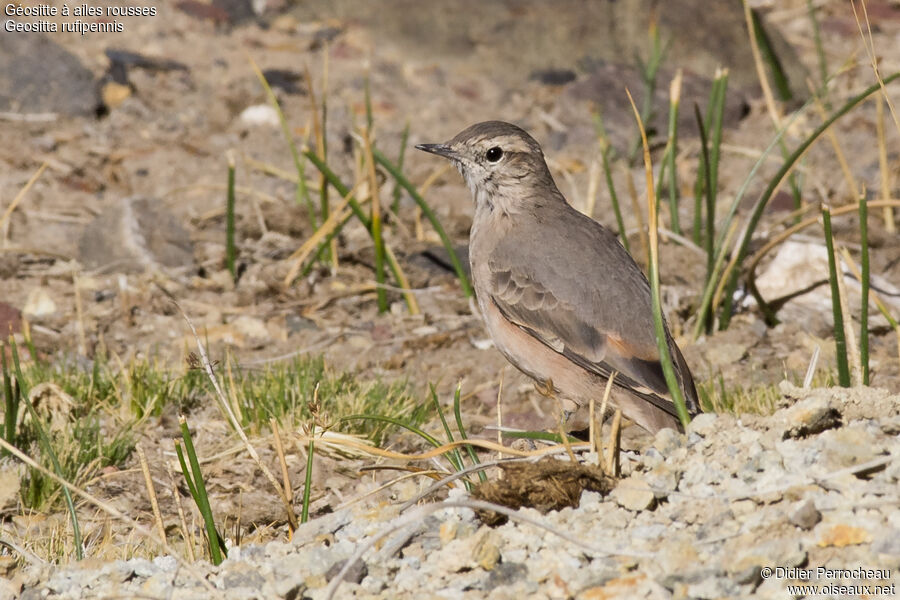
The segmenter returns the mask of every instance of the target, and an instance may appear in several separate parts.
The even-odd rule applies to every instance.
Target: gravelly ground
[[[78,567],[31,567],[0,589],[0,595],[25,599],[124,597],[169,598],[327,598],[333,590],[337,598],[698,598],[703,599],[812,597],[812,593],[789,593],[787,585],[845,586],[851,593],[833,593],[827,597],[895,598],[900,580],[900,397],[878,389],[808,390],[782,385],[788,406],[769,417],[738,418],[706,414],[694,420],[686,436],[664,429],[642,453],[625,453],[622,478],[607,497],[585,491],[578,507],[541,514],[531,508],[518,511],[520,517],[494,529],[479,523],[462,490],[452,491],[445,503],[421,504],[399,515],[397,505],[349,508],[313,520],[297,530],[291,543],[252,544],[232,549],[229,558],[217,568],[201,562],[186,568],[169,556]],[[352,560],[340,586],[336,585],[342,567]]]

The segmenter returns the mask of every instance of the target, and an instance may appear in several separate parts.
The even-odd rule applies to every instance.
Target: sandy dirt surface
[[[600,154],[590,114],[601,107],[611,138],[624,155],[635,136],[623,85],[643,94],[629,43],[644,47],[646,24],[608,3],[495,2],[480,12],[476,2],[426,7],[414,2],[156,2],[157,16],[121,18],[123,33],[46,34],[89,72],[106,102],[97,114],[69,114],[53,106],[6,106],[0,125],[0,300],[6,313],[26,312],[38,350],[49,357],[107,352],[124,360],[152,356],[180,370],[195,340],[162,289],[173,295],[208,340],[214,360],[230,354],[247,367],[296,353],[323,353],[330,365],[370,378],[406,379],[422,397],[432,382],[444,398],[462,381],[465,415],[475,434],[496,420],[496,400],[501,379],[504,425],[549,428],[554,410],[497,352],[450,271],[430,257],[440,241],[427,223],[418,232],[415,205],[404,192],[384,231],[416,291],[422,314],[410,315],[399,293],[390,290],[391,311],[379,315],[375,301],[372,245],[366,232],[353,221],[338,238],[340,265],[335,273],[323,265],[286,287],[290,255],[314,232],[305,208],[294,201],[295,183],[272,173],[295,174],[291,153],[250,61],[269,74],[292,135],[298,144],[312,134],[311,103],[327,96],[329,165],[346,181],[353,182],[368,81],[377,145],[388,156],[397,157],[404,128],[410,127],[404,172],[418,186],[436,174],[425,195],[454,242],[465,244],[472,213],[470,197],[459,175],[412,145],[445,140],[473,122],[495,118],[520,124],[542,143],[560,190],[580,209],[588,205],[590,173]],[[691,339],[706,259],[690,247],[663,240],[661,270],[666,314],[697,380],[747,388],[802,377],[817,346],[822,370],[834,369],[828,285],[817,286],[809,303],[786,305],[781,324],[768,328],[752,305],[743,309],[727,331]],[[734,65],[721,168],[718,215],[720,219],[775,131],[746,56]],[[833,106],[875,82],[852,12],[845,2],[817,2],[829,72],[839,72],[830,85]],[[743,56],[745,30],[708,40],[686,40],[690,19],[666,16],[660,27],[676,40],[661,72],[658,95],[663,101],[674,69],[683,68],[696,100],[704,107],[717,56]],[[219,511],[241,501],[245,523],[279,523],[277,512],[263,481],[248,458],[226,459],[211,468]],[[870,100],[839,122],[834,132],[851,172],[872,198],[882,197],[874,103]],[[790,48],[790,70],[815,78],[818,67],[806,2],[754,2]],[[806,156],[800,168],[804,203],[842,205],[853,200],[833,146],[824,138]],[[900,6],[881,0],[868,3],[874,46],[883,75],[900,70]],[[315,468],[317,511],[367,488],[347,465],[325,458]],[[900,240],[872,209],[872,273],[900,287]],[[225,188],[229,156],[236,164],[240,279],[234,284],[225,270]],[[872,335],[873,386],[896,390],[900,384],[895,336],[883,322]],[[683,122],[677,163],[682,186],[681,222],[690,223],[699,143],[690,119]],[[94,488],[139,515],[150,509],[139,472],[132,470],[106,477]],[[236,446],[212,403],[196,409],[197,441],[212,455]],[[632,248],[639,248],[638,221],[627,191],[629,178],[642,198],[642,166],[616,162],[614,172]],[[139,434],[154,466],[164,461],[163,442],[176,432],[173,417],[147,424]],[[782,190],[763,217],[754,250],[779,230],[792,202]],[[752,181],[740,209],[745,214],[781,163],[777,149]],[[896,199],[900,131],[886,117],[890,195]],[[822,121],[810,107],[790,125],[786,138],[792,148]],[[853,217],[836,219],[836,235],[858,260],[858,222]],[[616,227],[606,188],[598,186],[594,217],[611,228]],[[43,164],[47,167],[8,218],[4,211]],[[821,226],[802,231],[798,241],[821,246]],[[380,173],[382,202],[393,202],[393,181]],[[792,275],[775,270],[771,277],[788,289]],[[240,501],[226,482],[247,481]],[[17,45],[10,37],[40,34],[1,32],[3,44]],[[303,472],[303,456],[293,453],[291,468]],[[309,184],[319,186],[318,173],[308,164]],[[772,253],[760,264],[760,273],[770,270]],[[898,104],[897,84],[887,89]]]

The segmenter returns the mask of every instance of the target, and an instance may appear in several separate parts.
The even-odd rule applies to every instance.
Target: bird
[[[620,409],[625,417],[652,434],[664,428],[682,429],[664,374],[654,328],[651,291],[647,278],[615,234],[569,204],[554,182],[539,143],[522,128],[500,120],[475,123],[445,143],[416,145],[417,149],[449,159],[465,180],[475,204],[469,242],[471,276],[480,312],[496,348],[519,370],[534,380],[537,391],[559,400],[568,431],[587,430],[591,403],[601,400],[609,377],[614,380],[608,404]],[[664,321],[666,339],[679,387],[691,417],[701,412],[691,371]]]

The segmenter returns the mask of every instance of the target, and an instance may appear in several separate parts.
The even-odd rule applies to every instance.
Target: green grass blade
[[[350,195],[350,190],[319,156],[309,150],[303,153],[323,175],[341,196],[346,198],[353,214],[371,234],[372,230],[372,221],[365,213],[354,196]],[[386,252],[385,257],[397,283],[404,281],[401,268],[391,253]],[[340,229],[346,223],[346,219],[337,229],[325,238],[322,242],[316,256],[321,254]],[[381,162],[383,158],[376,149],[372,148],[373,154],[377,162]],[[411,302],[408,295],[406,297],[408,306],[412,309]],[[451,260],[458,261],[451,249]],[[438,234],[444,233],[442,227]],[[468,286],[468,280],[464,279],[466,286]],[[442,236],[446,239],[446,233]]]
[[[5,345],[0,344],[0,361],[2,361],[2,373],[4,381],[4,427],[3,436],[6,441],[13,445],[18,446],[16,433],[18,409],[21,400],[20,387],[18,383],[13,390],[12,382],[12,378],[8,368]],[[0,455],[3,456],[7,455],[8,451],[4,449]]]
[[[606,183],[617,224],[619,237],[622,244],[626,250],[630,253],[630,249],[619,201],[612,175],[610,160],[611,147],[600,113],[594,112],[593,119],[597,137],[601,152],[601,163],[604,173]]]
[[[233,156],[228,156],[228,163],[227,189],[226,200],[226,266],[231,275],[233,281],[237,281],[236,258],[237,253],[235,242],[235,164]]]
[[[712,272],[712,267],[714,262],[713,249],[713,241],[715,237],[715,208],[717,204],[719,165],[721,143],[728,81],[728,70],[724,69],[717,73],[715,82],[716,88],[715,102],[711,108],[712,114],[712,119],[708,130],[711,135],[708,160],[709,172],[708,180],[709,186],[707,190],[707,228],[706,235],[709,239],[707,244],[708,264],[708,274]]]
[[[396,163],[398,171],[402,173],[404,165],[406,148],[408,143],[408,139],[410,130],[410,126],[409,121],[407,121],[402,132],[401,141],[397,162]],[[393,190],[393,200],[391,209],[394,214],[398,214],[402,191],[400,184],[395,179],[395,184]]]
[[[756,10],[751,10],[754,32],[763,59],[769,68],[776,88],[781,101],[787,102],[793,99],[793,94],[790,89],[789,81],[779,58],[775,52],[767,33],[762,25],[762,22]]]
[[[707,279],[711,275],[713,259],[713,238],[709,228],[714,227],[715,197],[712,187],[712,177],[710,165],[710,154],[706,127],[700,114],[699,108],[695,103],[694,111],[701,142],[701,148],[698,178],[702,175],[703,179],[701,187],[705,190],[706,204],[705,208],[707,233],[703,236],[702,231],[700,237],[704,242],[704,246],[707,253]],[[697,225],[703,220],[695,218],[695,232]]]
[[[387,423],[403,428],[422,438],[431,445],[436,448],[442,445],[437,439],[419,428],[409,424],[399,419],[381,415],[375,415],[360,414],[356,415],[349,415],[341,418],[340,421],[363,420],[370,420]]]
[[[314,441],[311,432],[307,450],[308,452],[303,496],[302,501],[301,523],[306,523],[309,518],[309,510],[311,494],[312,475],[314,451]]]
[[[371,131],[373,127],[374,121],[371,97],[370,82],[370,76],[367,74],[364,81],[364,98],[366,122],[366,127],[368,131]]]
[[[371,230],[371,220],[365,213],[353,195],[348,195],[351,191],[317,154],[310,150],[305,150],[304,155],[325,177],[330,184],[343,197],[348,197],[348,205],[353,213],[367,230]]]
[[[375,161],[373,154],[374,149],[373,142],[371,138],[372,130],[368,129],[363,131],[363,147],[369,180],[371,201],[370,206],[371,235],[374,245],[374,261],[376,284],[376,294],[379,313],[385,313],[389,309],[385,285],[386,281],[384,265],[385,261],[385,247],[382,234],[381,208]]]
[[[373,146],[372,151],[376,161],[384,167],[388,172],[410,195],[420,208],[440,238],[448,254],[461,286],[466,296],[470,297],[474,295],[473,290],[460,260],[454,249],[451,241],[436,215],[411,183],[394,164],[377,149]]]
[[[385,262],[385,252],[382,233],[382,225],[380,213],[375,208],[373,203],[372,219],[371,220],[372,224],[371,235],[374,245],[376,289],[377,302],[379,313],[386,313],[389,308],[387,296],[387,292],[385,288],[386,281],[384,264]]]
[[[659,198],[662,194],[662,185],[664,174],[668,172],[668,186],[667,190],[670,210],[671,228],[675,234],[682,235],[679,216],[676,161],[677,151],[678,117],[679,113],[681,86],[681,71],[678,71],[670,89],[670,108],[669,112],[666,148],[660,170],[657,192]]]
[[[443,412],[440,402],[433,384],[429,384],[431,398],[435,407],[449,443],[455,441]],[[448,459],[457,471],[461,471],[464,467],[461,454],[457,448],[447,454]],[[469,488],[468,482],[466,487]]]
[[[838,370],[839,384],[843,387],[850,387],[851,382],[848,362],[846,341],[844,331],[844,319],[841,307],[839,290],[837,278],[843,275],[837,271],[833,239],[830,207],[822,206],[822,213],[825,241],[828,254],[829,276],[834,322],[834,334],[836,349],[836,358]]]
[[[191,472],[187,465],[182,449],[182,445],[180,441],[176,439],[174,443],[176,454],[190,494],[196,505],[198,501],[198,494],[191,475]]]
[[[462,419],[460,409],[461,384],[458,384],[454,397],[454,414],[460,436],[464,440],[468,439]],[[477,454],[472,445],[466,445],[465,447],[474,466],[480,464]],[[483,482],[487,480],[487,476],[483,471],[479,471],[479,479]]]
[[[819,90],[820,96],[825,91],[828,79],[828,70],[827,59],[821,37],[820,25],[817,16],[817,9],[812,0],[807,0],[807,11],[812,26],[814,43],[815,47],[820,80],[819,85]]]
[[[190,466],[190,472],[185,472],[185,478],[191,477],[193,479],[195,495],[194,499],[203,518],[208,539],[208,545],[211,560],[214,565],[218,565],[223,561],[222,550],[224,545],[216,527],[205,484],[200,466],[192,440],[186,419],[180,417],[180,426],[184,447]]]
[[[37,432],[40,443],[51,462],[56,475],[65,480],[64,475],[57,456],[51,445],[49,437],[40,422],[39,416],[28,398],[28,387],[21,369],[17,347],[14,338],[10,338],[10,345],[16,379],[21,396],[26,398],[25,404]],[[73,529],[73,536],[76,559],[80,561],[84,558],[83,549],[83,542],[78,519],[71,493],[67,486],[61,486],[62,491]]]
[[[859,198],[859,215],[861,246],[861,313],[860,354],[863,385],[868,386],[870,381],[869,350],[869,325],[868,320],[869,304],[870,272],[867,217],[868,218],[867,200],[864,195]]]

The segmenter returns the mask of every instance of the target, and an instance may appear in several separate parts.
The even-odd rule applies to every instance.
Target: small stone
[[[684,540],[679,540],[675,541],[664,541],[657,552],[658,558],[657,564],[664,573],[669,574],[681,574],[689,572],[696,568],[700,561],[698,554],[692,542]]]
[[[723,568],[737,580],[748,583],[754,579],[753,570],[758,572],[761,567],[774,565],[789,567],[800,565],[806,560],[807,554],[798,540],[781,538],[777,538],[772,540],[758,544],[749,548],[742,548],[739,539],[731,546],[732,552],[724,551],[722,563]]]
[[[657,432],[653,441],[653,447],[657,450],[664,456],[670,456],[675,450],[684,445],[684,436],[673,429],[669,428],[664,428]]]
[[[343,581],[353,583],[360,583],[368,574],[368,568],[365,562],[361,560],[356,560],[346,572],[343,576]],[[346,564],[348,560],[342,560],[333,564],[326,573],[326,579],[330,581],[339,574]]]
[[[804,530],[809,530],[821,521],[822,515],[816,508],[815,504],[810,498],[809,499],[796,503],[792,508],[788,518],[791,523]]]
[[[693,418],[686,430],[688,434],[695,433],[704,437],[708,437],[713,434],[714,434],[717,429],[717,423],[718,415],[715,413],[701,413]]]
[[[782,433],[782,439],[793,438],[802,438],[817,434],[823,431],[840,426],[841,422],[841,415],[832,398],[825,396],[812,396],[797,402],[792,406],[776,413],[776,422]]]
[[[839,548],[852,545],[857,545],[870,542],[872,538],[871,534],[864,528],[842,523],[826,526],[821,533],[818,540],[817,545],[821,547],[835,547]]]
[[[509,585],[525,578],[528,574],[528,569],[523,563],[505,562],[496,566],[496,568],[492,569],[485,585],[485,589],[489,591],[497,587]]]
[[[666,497],[677,489],[680,477],[680,473],[672,467],[665,463],[660,463],[650,471],[644,475],[645,479],[649,486],[653,489],[657,499],[662,499]]]
[[[28,295],[22,313],[30,319],[40,319],[55,314],[58,309],[56,304],[45,289],[41,288],[34,288]]]
[[[896,557],[900,557],[900,530],[892,528],[882,533],[872,544],[871,549],[874,554]]]
[[[441,524],[439,531],[439,537],[442,544],[446,544],[456,538],[456,535],[459,528],[459,523],[454,521],[446,521]]]
[[[264,578],[250,564],[238,564],[236,565],[230,565],[229,568],[222,577],[222,584],[225,589],[244,588],[259,589],[265,582]]]
[[[493,532],[489,532],[482,537],[479,543],[475,546],[473,556],[478,566],[487,571],[493,570],[500,560],[500,552],[495,536]]]
[[[738,594],[739,588],[737,583],[728,578],[718,577],[705,580],[695,584],[689,585],[687,592],[689,597],[704,600],[710,600],[736,596]]]
[[[247,107],[241,113],[239,117],[242,123],[252,126],[259,126],[278,127],[280,123],[278,115],[274,108],[267,104],[260,104]]]
[[[166,268],[193,269],[193,243],[181,220],[173,214],[156,198],[135,196],[121,199],[104,210],[83,230],[79,243],[79,260],[89,268],[119,273]]]
[[[255,341],[264,341],[269,339],[269,331],[264,322],[260,319],[246,315],[242,315],[233,320],[231,324],[240,334]]]
[[[641,511],[650,509],[655,505],[656,499],[655,493],[643,476],[639,474],[634,474],[629,477],[620,481],[610,494],[611,498],[622,507],[634,511]]]

